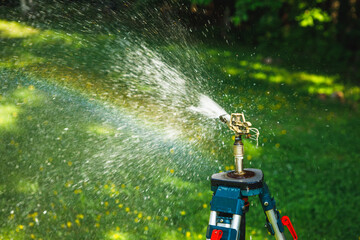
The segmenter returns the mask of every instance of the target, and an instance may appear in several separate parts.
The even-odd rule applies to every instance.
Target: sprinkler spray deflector
[[[258,141],[259,133],[258,129],[254,128],[251,128],[252,124],[244,119],[246,118],[243,113],[232,113],[231,115],[227,114],[222,115],[219,117],[221,121],[225,123],[235,134],[235,141],[233,147],[233,151],[235,162],[235,172],[229,172],[228,176],[233,178],[250,177],[252,176],[246,176],[252,173],[247,171],[243,169],[244,150],[244,146],[242,140],[243,135],[248,138]]]

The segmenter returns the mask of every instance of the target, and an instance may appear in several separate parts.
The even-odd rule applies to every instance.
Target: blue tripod
[[[248,197],[258,195],[260,199],[261,204],[266,215],[267,226],[268,230],[278,240],[282,240],[286,238],[283,236],[284,227],[281,221],[279,212],[276,209],[275,201],[271,196],[267,185],[263,180],[263,174],[261,170],[257,169],[245,169],[244,171],[248,174],[253,176],[248,178],[236,179],[229,177],[233,171],[214,174],[211,179],[211,188],[214,193],[211,202],[211,207],[210,218],[206,236],[210,240],[215,230],[222,230],[222,240],[245,240],[245,215],[249,208]]]
[[[206,235],[207,240],[245,240],[245,215],[249,209],[248,197],[254,196],[258,195],[266,217],[266,225],[269,232],[275,236],[276,240],[285,240],[284,231],[284,223],[286,224],[294,238],[297,239],[296,233],[292,227],[290,220],[286,217],[285,221],[279,217],[280,215],[276,208],[275,201],[271,196],[268,186],[264,181],[263,172],[259,169],[254,169],[250,168],[244,169],[242,162],[244,154],[244,149],[241,137],[253,138],[251,133],[255,134],[257,140],[259,133],[257,129],[251,128],[251,123],[246,121],[243,113],[234,113],[230,115],[227,114],[220,116],[220,120],[227,124],[231,130],[235,132],[234,153],[236,169],[235,171],[224,172],[213,174],[211,178],[211,188],[213,195],[211,202],[211,209],[209,223]]]

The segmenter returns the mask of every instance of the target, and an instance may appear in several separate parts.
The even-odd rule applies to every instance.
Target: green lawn
[[[260,145],[257,149],[252,142],[246,142],[246,167],[262,168],[266,180],[282,214],[290,217],[300,239],[358,239],[360,235],[357,204],[360,200],[359,172],[360,166],[357,139],[360,133],[358,105],[360,87],[343,84],[339,75],[326,73],[310,63],[304,68],[295,67],[273,52],[263,53],[244,47],[228,46],[218,42],[207,43],[186,34],[175,39],[158,40],[148,36],[157,32],[131,31],[131,27],[97,26],[101,30],[75,31],[69,22],[44,25],[39,22],[17,23],[5,18],[0,20],[0,154],[1,158],[0,177],[0,239],[204,239],[209,215],[211,195],[209,179],[212,173],[232,169],[231,134],[219,121],[206,119],[187,110],[190,105],[196,103],[196,92],[204,92],[230,112],[244,111],[249,121],[260,130]],[[265,217],[257,199],[252,197],[250,210],[247,216],[247,239],[271,239],[264,227]],[[175,78],[185,79],[188,96],[179,103],[174,99],[175,93],[168,99],[156,79],[170,81]],[[329,97],[336,90],[345,93],[345,102]],[[148,59],[158,59],[156,68]],[[160,31],[157,36],[164,38]]]

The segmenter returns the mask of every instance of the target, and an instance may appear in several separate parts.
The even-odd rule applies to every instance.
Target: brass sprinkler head
[[[251,128],[252,124],[244,119],[246,118],[243,113],[232,113],[231,115],[225,114],[220,116],[220,120],[226,124],[235,134],[235,140],[233,150],[234,148],[235,165],[236,167],[235,174],[240,175],[246,174],[245,173],[243,168],[244,148],[241,137],[244,135],[245,137],[256,141],[258,146],[258,142],[259,132],[257,128]]]

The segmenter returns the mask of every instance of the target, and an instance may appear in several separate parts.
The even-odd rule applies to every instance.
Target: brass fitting
[[[252,124],[244,119],[246,118],[243,113],[232,113],[231,115],[227,114],[222,115],[219,117],[221,121],[225,123],[231,130],[235,132],[235,140],[233,148],[235,161],[235,173],[239,175],[243,175],[245,173],[243,168],[244,148],[242,141],[242,135],[253,140],[256,140],[258,146],[258,142],[259,132],[257,128],[251,128]]]

